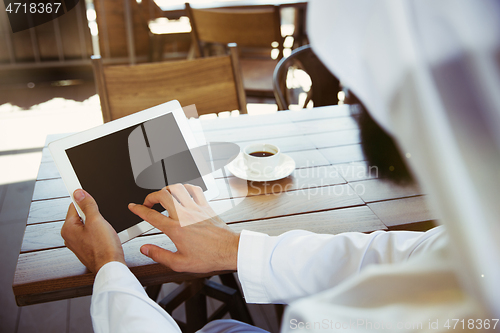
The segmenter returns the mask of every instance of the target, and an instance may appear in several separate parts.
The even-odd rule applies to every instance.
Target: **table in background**
[[[377,179],[373,169],[371,174],[363,171],[369,170],[361,149],[359,131],[356,121],[351,115],[349,106],[332,106],[300,111],[281,111],[274,114],[254,116],[244,115],[206,120],[190,120],[195,132],[200,124],[208,141],[232,141],[243,147],[249,143],[263,141],[276,144],[296,161],[296,169],[292,175],[284,179],[267,183],[248,183],[231,175],[224,177],[221,170],[214,173],[221,195],[210,202],[216,210],[238,204],[234,208],[220,215],[235,231],[246,229],[276,235],[295,229],[304,229],[319,233],[336,233],[352,231],[369,232],[376,230],[399,229],[422,230],[432,226],[432,215],[418,186],[399,186]],[[21,306],[87,295],[91,294],[94,277],[64,245],[60,232],[69,205],[71,201],[49,152],[45,146],[35,187],[13,285],[17,303]],[[215,274],[198,274],[176,273],[144,256],[139,251],[141,244],[152,243],[171,250],[175,248],[166,236],[155,229],[124,244],[124,248],[127,264],[144,286],[191,279]]]

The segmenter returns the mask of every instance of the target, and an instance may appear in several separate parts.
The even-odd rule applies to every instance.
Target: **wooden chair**
[[[272,74],[276,65],[283,55],[283,39],[280,26],[280,6],[258,6],[247,8],[194,9],[186,2],[186,11],[190,19],[192,30],[192,37],[196,55],[202,57],[207,55],[207,47],[212,43],[224,44],[231,43],[237,43],[240,49],[247,48],[253,50],[258,50],[257,56],[245,56],[241,55],[240,60],[245,90],[248,96],[268,96],[273,97]],[[279,53],[277,61],[271,58],[272,44],[277,43]]]
[[[247,113],[246,106],[246,101],[239,70],[236,45],[229,45],[230,55],[191,60],[185,60],[135,65],[104,66],[100,57],[92,57],[96,84],[101,103],[104,122],[107,122],[125,116],[138,111],[176,99],[184,106],[195,104],[199,115],[224,111],[238,110],[242,113]]]
[[[63,15],[51,21],[26,30],[13,33],[8,20],[7,12],[0,13],[0,81],[11,84],[34,82],[35,83],[61,80],[86,79],[86,69],[90,70],[90,57],[93,53],[92,46],[92,39],[86,15],[85,1],[76,1],[73,8]],[[59,12],[63,11],[62,6]]]
[[[161,285],[147,287],[146,291],[149,296],[171,315],[175,309],[183,303],[185,304],[186,322],[175,319],[183,333],[187,333],[196,332],[212,320],[221,319],[226,313],[230,314],[231,318],[237,320],[253,325],[253,321],[241,293],[233,273],[227,273],[219,275],[222,284],[216,283],[206,278],[196,279],[182,283],[168,295],[160,301],[157,300],[161,287]],[[207,310],[207,296],[223,303],[209,316]]]
[[[156,4],[153,0],[144,0],[140,1],[132,0],[95,0],[94,4],[96,11],[97,18],[96,18],[99,29],[99,42],[100,52],[105,63],[127,63],[132,64],[151,61],[155,53],[162,59],[164,44],[167,44],[168,48],[166,51],[175,51],[176,56],[187,55],[191,44],[189,33],[171,34],[167,36],[156,35],[152,33],[149,28],[150,21],[159,18],[164,17],[165,13]]]
[[[338,93],[341,89],[339,80],[327,69],[314,53],[308,44],[293,51],[290,56],[281,60],[275,69],[273,78],[274,92],[279,110],[287,110],[292,102],[297,102],[293,92],[287,87],[286,83],[288,71],[291,68],[304,70],[310,77],[312,82],[312,86],[308,93],[307,99],[302,107],[306,107],[309,101],[312,100],[315,107],[338,104]]]

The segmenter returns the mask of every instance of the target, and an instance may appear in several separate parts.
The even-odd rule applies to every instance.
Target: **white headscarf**
[[[395,137],[420,183],[429,195],[430,202],[448,231],[456,261],[456,270],[469,294],[487,307],[495,318],[500,317],[500,0],[311,0],[308,9],[308,32],[313,50],[331,71],[357,95],[377,122]]]

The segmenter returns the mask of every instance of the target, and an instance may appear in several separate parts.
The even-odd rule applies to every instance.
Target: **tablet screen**
[[[134,173],[129,137],[134,132],[142,131],[149,151],[150,144],[163,154],[160,165],[162,169],[162,181],[158,181],[156,189],[161,189],[163,186],[176,183],[187,183],[200,186],[204,192],[207,188],[172,113],[138,124],[65,150],[68,158],[82,187],[94,197],[104,218],[113,226],[117,233],[129,228],[143,220],[128,210],[128,203],[143,203],[145,197],[155,189],[139,187]],[[155,209],[160,212],[165,209],[156,204]],[[146,158],[142,164],[153,163]]]

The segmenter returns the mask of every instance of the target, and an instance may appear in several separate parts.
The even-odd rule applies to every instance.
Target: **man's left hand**
[[[121,243],[116,232],[113,228],[103,217],[99,212],[97,204],[92,196],[84,190],[79,189],[74,192],[74,197],[86,217],[85,223],[82,222],[73,204],[70,204],[65,222],[61,230],[61,234],[64,240],[66,245],[91,272],[97,273],[102,266],[109,262],[114,261],[125,263],[124,255]]]

